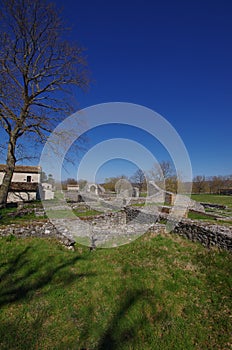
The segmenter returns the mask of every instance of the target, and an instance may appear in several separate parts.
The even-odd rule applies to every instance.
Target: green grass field
[[[232,208],[232,196],[219,195],[209,194],[193,194],[192,193],[191,198],[199,202],[209,203],[213,203],[217,204],[226,205],[230,208]]]
[[[101,212],[94,210],[79,211],[77,210],[48,210],[46,215],[42,217],[36,217],[35,213],[34,212],[26,214],[21,217],[15,217],[9,216],[9,214],[14,213],[16,213],[17,209],[17,207],[9,207],[1,209],[0,210],[0,225],[7,225],[14,224],[25,223],[29,221],[46,219],[48,217],[52,219],[57,218],[71,218],[75,217],[74,215],[78,216],[76,217],[92,216],[96,215],[101,214]]]
[[[197,220],[204,220],[211,221],[215,222],[215,219],[212,217],[205,215],[201,215],[203,214],[193,212],[189,212],[188,214],[188,218],[190,219]]]
[[[195,194],[197,195],[192,195],[192,199],[193,199],[199,202],[206,203],[225,205],[227,208],[222,210],[222,209],[207,208],[205,209],[206,213],[212,214],[223,219],[217,221],[217,223],[223,225],[229,226],[232,225],[232,220],[227,219],[232,217],[232,196],[217,195],[209,194]],[[214,218],[210,217],[204,216],[198,213],[191,213],[191,211],[188,215],[189,219],[202,220],[207,220],[215,223],[215,222]],[[226,221],[222,218],[227,217]]]
[[[231,349],[232,320],[231,316],[232,258],[231,254],[214,250],[207,250],[201,246],[174,235],[159,236],[152,238],[146,235],[131,244],[113,249],[101,249],[91,252],[85,247],[77,246],[75,253],[67,250],[53,240],[43,239],[17,239],[11,236],[0,240],[0,350],[55,349],[116,349],[161,350],[174,349],[178,350]]]

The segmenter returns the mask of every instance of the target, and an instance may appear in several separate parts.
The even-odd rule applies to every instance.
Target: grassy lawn
[[[217,204],[226,205],[230,208],[232,208],[232,196],[219,195],[209,194],[193,194],[192,193],[191,198],[199,202],[209,203],[213,203]]]
[[[199,213],[191,212],[188,213],[188,217],[189,219],[198,220],[204,220],[211,221],[215,222],[215,219],[211,216],[203,215]]]
[[[80,217],[92,216],[96,215],[100,215],[102,212],[94,210],[79,211],[77,210],[48,210],[46,213],[48,217],[52,219],[58,218],[63,218],[67,219],[69,218],[71,219],[75,217],[75,216]]]
[[[47,215],[40,217],[36,217],[35,213],[33,212],[26,214],[21,217],[14,217],[9,215],[17,212],[17,207],[8,206],[8,207],[1,209],[0,210],[0,225],[16,224],[35,220],[39,220],[44,219],[48,217],[53,219],[56,218],[73,218],[73,214],[74,214],[78,217],[92,216],[101,214],[102,212],[94,210],[92,210],[78,211],[77,209],[73,210],[50,210],[46,211]],[[32,209],[35,205],[39,208],[42,207],[40,202],[32,203],[27,207],[32,207]]]
[[[217,220],[211,216],[203,215],[199,213],[189,212],[188,214],[188,218],[194,220],[203,220],[208,221],[215,224],[215,223],[221,225],[227,226],[231,226],[232,224],[232,220],[226,220],[228,221],[221,220]]]
[[[149,349],[153,350],[182,349],[231,349],[232,324],[231,320],[232,254],[215,250],[208,251],[201,246],[174,235],[159,236],[152,238],[146,235],[131,244],[113,249],[100,249],[90,253],[86,247],[78,246],[75,252],[66,250],[54,240],[32,239],[0,238],[0,349],[12,350],[23,349],[81,349],[136,349],[140,350]]]
[[[232,220],[225,219],[227,220],[225,221],[224,222],[223,217],[232,217],[232,196],[217,195],[205,194],[195,194],[197,195],[192,195],[192,199],[193,199],[200,202],[218,204],[227,206],[227,209],[219,210],[221,209],[207,208],[205,209],[206,213],[210,213],[222,218],[222,220],[218,220],[217,222],[218,224],[227,225],[232,225]],[[191,213],[189,213],[189,218],[193,219],[214,221],[214,219],[209,217],[209,218],[201,216],[201,214]]]

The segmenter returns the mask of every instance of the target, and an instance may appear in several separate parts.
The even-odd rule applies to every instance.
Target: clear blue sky
[[[185,1],[181,0],[143,1],[130,0],[104,1],[84,0],[86,1],[56,0],[57,6],[62,6],[65,20],[72,28],[72,38],[76,40],[87,49],[86,53],[94,81],[87,94],[79,93],[77,97],[81,108],[100,103],[116,101],[129,102],[143,105],[156,111],[168,120],[176,129],[185,143],[191,159],[194,175],[201,174],[209,175],[232,174],[232,64],[232,1],[228,0],[203,0]]]
[[[163,0],[155,1],[119,0],[115,1],[93,0],[55,0],[57,7],[62,7],[64,20],[71,29],[70,38],[86,48],[86,54],[93,81],[88,92],[76,91],[76,98],[81,109],[98,103],[120,101],[143,105],[157,112],[167,119],[180,135],[189,153],[194,175],[223,175],[232,174],[232,30],[232,0]],[[155,156],[160,161],[169,159],[167,154],[147,135],[122,127],[119,133],[110,127],[98,128],[88,134],[90,147],[110,137],[131,137],[149,149],[156,148]],[[128,176],[135,169],[133,165],[122,161],[116,161],[105,164],[100,171],[99,179],[124,173]],[[75,176],[77,170],[72,168],[69,177]]]

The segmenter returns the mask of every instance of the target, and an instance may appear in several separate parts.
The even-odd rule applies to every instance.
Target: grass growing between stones
[[[28,213],[20,217],[11,216],[10,214],[13,214],[17,212],[17,207],[8,207],[6,208],[0,209],[0,226],[3,225],[16,224],[30,221],[34,220],[43,219],[43,217],[36,217],[35,213],[34,212]]]
[[[91,252],[86,247],[78,246],[75,252],[68,251],[54,240],[0,238],[0,349],[76,349],[162,349],[231,349],[231,283],[232,256],[228,252],[208,251],[198,244],[190,242],[174,235],[157,236],[152,238],[148,234],[128,245],[113,249],[101,249]]]

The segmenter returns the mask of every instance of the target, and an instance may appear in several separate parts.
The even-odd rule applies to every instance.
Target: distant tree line
[[[176,193],[179,185],[181,181],[180,180],[180,176],[176,176],[174,167],[171,162],[164,161],[159,164],[155,164],[148,172],[144,172],[143,170],[139,169],[130,177],[123,175],[115,177],[106,178],[103,185],[106,190],[114,192],[116,183],[121,179],[125,179],[129,181],[134,186],[138,187],[140,192],[147,191],[147,181],[151,180],[155,181],[158,186],[163,189]]]
[[[114,192],[117,185],[122,179],[129,181],[133,187],[138,187],[140,192],[147,192],[147,185],[148,181],[153,181],[162,189],[175,193],[181,188],[181,193],[188,192],[189,183],[185,183],[179,174],[177,175],[173,164],[168,161],[161,161],[163,162],[154,164],[150,170],[146,172],[140,169],[139,169],[130,177],[123,174],[118,176],[106,178],[104,183],[100,184],[109,192]],[[232,190],[232,174],[227,176],[213,176],[207,177],[203,175],[198,175],[193,178],[192,187],[192,192],[197,194],[204,193],[219,194],[227,190]],[[79,184],[81,190],[83,189],[88,181],[82,179],[78,181],[73,178],[69,178],[62,182],[62,188],[66,190],[68,184]],[[46,178],[48,182],[54,181],[49,174]],[[42,174],[44,178],[47,174]]]
[[[117,182],[122,179],[129,180],[129,178],[125,175],[121,175],[119,176],[106,178],[104,184],[102,184],[106,191],[111,192],[115,192],[115,187]]]
[[[214,176],[206,177],[202,175],[195,176],[193,179],[193,185],[192,192],[197,194],[204,193],[219,194],[224,190],[228,189],[232,189],[232,173],[231,175],[225,176]]]
[[[111,191],[115,191],[115,186],[117,182],[121,179],[125,179],[131,182],[132,186],[137,186],[141,192],[147,190],[147,182],[152,180],[161,188],[174,193],[177,193],[178,189],[181,188],[181,192],[184,193],[186,187],[186,192],[188,192],[187,188],[189,188],[188,183],[184,182],[180,174],[176,174],[175,167],[171,162],[167,161],[162,161],[160,164],[156,163],[149,171],[145,172],[139,168],[130,178],[125,175],[114,177],[106,178],[103,185],[106,190]],[[192,192],[197,194],[204,193],[219,194],[225,190],[232,189],[232,175],[224,176],[214,176],[206,177],[202,175],[198,175],[193,178],[192,188]]]

